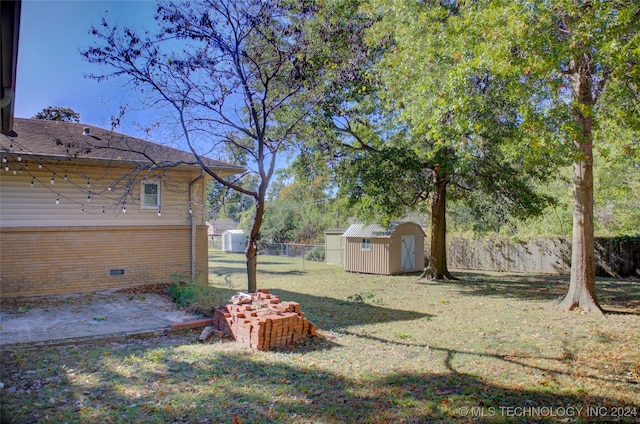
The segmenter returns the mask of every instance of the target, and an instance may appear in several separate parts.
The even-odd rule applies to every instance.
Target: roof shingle
[[[96,127],[80,123],[32,119],[14,118],[13,134],[0,134],[0,151],[26,154],[42,158],[71,159],[79,159],[125,163],[155,163],[162,166],[200,166],[192,153]],[[221,176],[243,172],[244,168],[213,159],[202,157],[203,162],[209,167],[215,168]]]

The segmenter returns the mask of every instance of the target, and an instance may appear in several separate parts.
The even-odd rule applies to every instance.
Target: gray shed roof
[[[393,222],[386,228],[374,223],[370,224],[353,224],[344,232],[343,237],[384,238],[390,238],[393,234],[398,226],[405,222]]]

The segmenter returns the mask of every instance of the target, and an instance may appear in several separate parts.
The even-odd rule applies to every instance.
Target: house
[[[235,230],[239,223],[229,219],[223,219],[221,220],[212,220],[207,223],[209,229],[208,234],[212,240],[215,237],[221,237],[224,232],[228,230]]]
[[[393,222],[387,227],[383,227],[377,224],[353,224],[344,232],[343,237],[345,241],[344,252],[344,270],[354,272],[389,275],[422,271],[424,267],[424,243],[425,233],[418,224],[411,222]]]
[[[245,252],[247,245],[247,236],[243,230],[228,230],[223,232],[222,237],[222,251],[229,253],[240,253]]]
[[[47,295],[112,289],[151,283],[169,282],[179,278],[206,282],[208,278],[208,251],[205,215],[207,177],[191,153],[92,126],[67,122],[13,118],[13,132],[0,135],[1,170],[0,179],[0,297]],[[203,159],[206,165],[223,177],[243,171],[241,167],[210,159]]]

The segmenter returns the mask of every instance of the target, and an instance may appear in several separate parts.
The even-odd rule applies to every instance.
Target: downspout
[[[203,178],[203,174],[202,169],[200,175],[189,183],[189,219],[188,217],[190,228],[190,265],[191,283],[195,283],[196,279],[196,264],[197,258],[196,254],[197,226],[194,220],[193,213],[192,190],[193,185]]]

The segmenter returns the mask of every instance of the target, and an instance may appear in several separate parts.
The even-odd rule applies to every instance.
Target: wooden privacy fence
[[[462,269],[513,272],[524,272],[554,274],[565,274],[570,272],[571,250],[570,240],[558,238],[544,238],[517,241],[506,238],[470,238],[454,237],[449,240],[447,251],[449,268]],[[596,238],[596,275],[605,276],[622,278],[631,277],[640,277],[640,236],[634,237]]]

